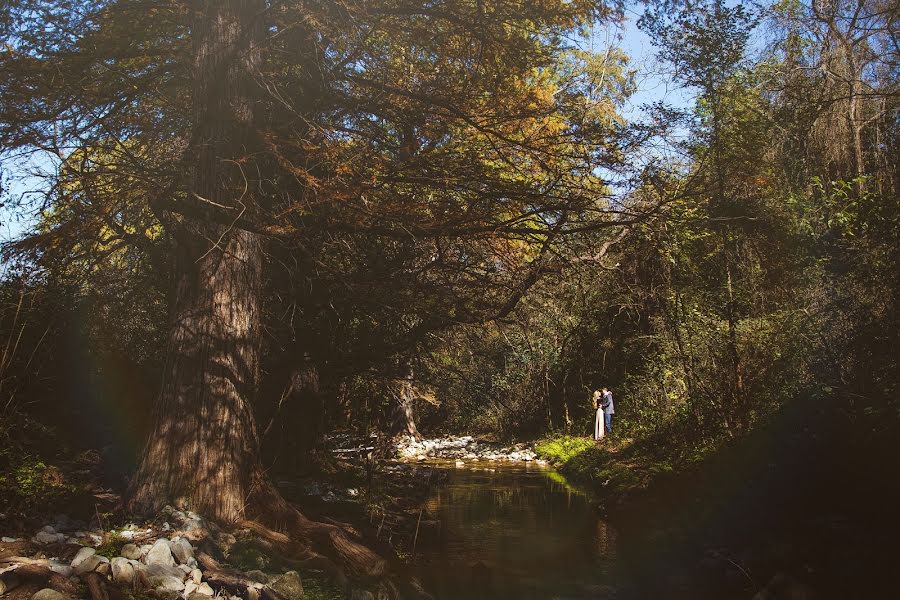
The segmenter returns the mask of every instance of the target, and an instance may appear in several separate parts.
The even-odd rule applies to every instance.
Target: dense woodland
[[[135,514],[179,503],[226,523],[248,518],[306,540],[351,574],[376,577],[386,569],[380,557],[336,526],[308,519],[273,487],[271,473],[303,470],[333,432],[429,435],[467,431],[506,440],[589,434],[592,390],[606,384],[616,392],[615,449],[635,462],[645,488],[661,473],[680,472],[773,431],[811,436],[830,448],[819,460],[866,466],[842,475],[850,488],[863,471],[895,492],[900,382],[900,118],[900,12],[891,0],[786,0],[770,3],[663,0],[634,5],[583,0],[359,0],[268,2],[264,0],[5,0],[0,15],[0,139],[3,215],[28,215],[29,229],[4,245],[0,303],[0,512],[15,520],[71,492],[56,470],[92,449]],[[625,52],[596,33],[623,20],[627,8],[654,42],[660,66],[692,102],[674,107],[661,100],[629,119],[623,108],[642,82]],[[607,468],[616,456],[592,449],[580,458],[582,470]],[[45,176],[21,182],[26,164],[41,165]]]

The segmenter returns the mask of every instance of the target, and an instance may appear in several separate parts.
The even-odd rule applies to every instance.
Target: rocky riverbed
[[[268,574],[258,569],[246,571],[225,568],[194,544],[209,543],[226,555],[240,553],[240,538],[193,513],[166,508],[158,521],[138,525],[133,523],[120,528],[88,530],[86,524],[61,516],[39,530],[29,539],[5,536],[0,539],[0,596],[8,595],[11,600],[69,600],[88,597],[92,600],[106,600],[148,595],[164,600],[204,600],[215,596],[232,600],[298,600],[304,597],[302,580],[296,571]]]
[[[478,439],[472,436],[448,436],[437,438],[418,440],[410,435],[398,439],[395,446],[400,459],[406,461],[423,461],[431,459],[443,459],[454,460],[462,466],[467,462],[488,461],[534,462],[543,463],[537,456],[532,447],[524,442],[511,445],[505,445]]]

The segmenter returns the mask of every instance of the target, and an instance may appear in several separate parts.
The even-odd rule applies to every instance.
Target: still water
[[[617,532],[603,520],[589,496],[569,484],[556,472],[540,465],[475,462],[456,469],[452,463],[446,466],[447,476],[433,490],[425,505],[422,518],[427,527],[417,543],[414,559],[415,569],[426,589],[439,600],[463,600],[483,598],[528,600],[614,598],[616,592],[611,584],[616,558]]]

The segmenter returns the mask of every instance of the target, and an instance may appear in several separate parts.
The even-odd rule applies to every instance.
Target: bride
[[[595,411],[594,436],[595,441],[601,440],[604,436],[604,417],[603,410],[601,406],[601,399],[602,393],[598,390],[594,390],[592,398],[592,404]]]

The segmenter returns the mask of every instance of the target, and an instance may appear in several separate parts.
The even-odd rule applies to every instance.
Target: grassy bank
[[[717,445],[711,443],[686,445],[668,444],[657,438],[607,438],[598,443],[591,438],[561,434],[550,434],[534,444],[536,453],[573,481],[602,492],[603,506],[613,508],[630,498],[648,491],[656,484],[679,472],[693,469],[717,449]]]

